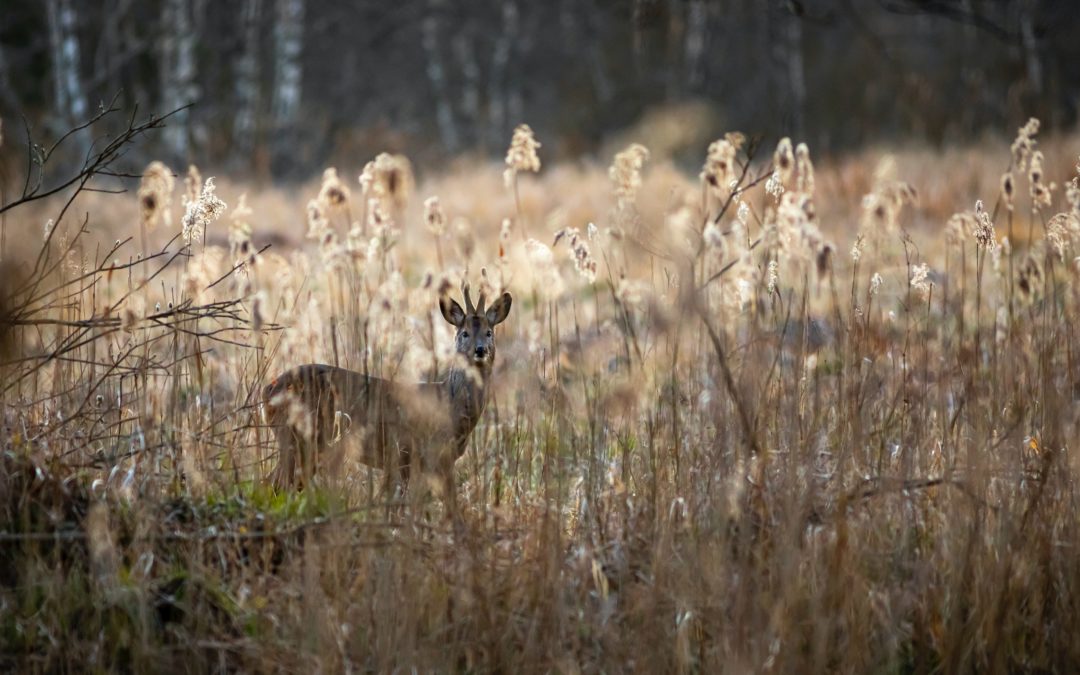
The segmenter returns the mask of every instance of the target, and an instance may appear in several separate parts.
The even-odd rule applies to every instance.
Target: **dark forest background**
[[[401,151],[429,163],[464,153],[494,156],[503,153],[513,125],[527,121],[536,131],[548,157],[573,157],[597,151],[612,134],[659,110],[694,111],[718,132],[732,128],[773,137],[783,134],[806,140],[821,154],[869,143],[915,140],[942,145],[989,132],[1007,134],[1033,114],[1058,131],[1075,126],[1080,95],[1080,17],[1076,2],[1061,0],[553,0],[543,2],[519,0],[232,0],[3,0],[0,11],[0,113],[7,150],[25,141],[24,119],[37,137],[54,137],[118,95],[117,105],[158,114],[190,104],[143,152],[172,163],[194,161],[275,180],[308,175],[331,162],[359,164],[381,150]],[[83,134],[83,147],[104,129]]]

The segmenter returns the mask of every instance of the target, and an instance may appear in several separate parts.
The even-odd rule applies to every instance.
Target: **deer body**
[[[469,437],[484,411],[495,352],[493,327],[507,317],[512,299],[506,292],[485,311],[483,294],[475,308],[465,288],[467,311],[446,297],[439,301],[444,318],[457,328],[455,343],[457,353],[465,357],[467,364],[453,364],[444,381],[431,383],[400,383],[325,364],[310,364],[293,368],[272,381],[263,392],[269,425],[273,428],[281,451],[274,482],[279,488],[293,484],[299,457],[301,478],[305,483],[317,472],[319,463],[339,464],[345,443],[359,443],[361,462],[399,476],[403,487],[407,486],[411,468],[434,472],[442,479],[448,503],[453,507],[453,465],[464,452]]]

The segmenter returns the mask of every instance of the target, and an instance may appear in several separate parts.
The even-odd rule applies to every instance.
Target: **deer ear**
[[[464,324],[465,318],[465,312],[457,302],[447,296],[441,296],[439,302],[439,306],[444,319],[451,324],[459,328]]]
[[[512,304],[512,298],[509,292],[505,292],[486,310],[486,318],[489,324],[493,326],[502,322],[507,318]]]

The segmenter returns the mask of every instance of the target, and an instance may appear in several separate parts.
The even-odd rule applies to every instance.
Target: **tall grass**
[[[815,172],[808,148],[785,141],[773,152],[734,133],[712,144],[699,176],[686,176],[637,145],[620,154],[610,169],[541,167],[520,153],[537,148],[518,137],[504,185],[496,168],[482,167],[417,183],[405,159],[381,155],[354,184],[328,170],[319,189],[285,203],[294,247],[259,244],[283,210],[259,207],[272,197],[220,190],[194,172],[170,219],[173,184],[154,166],[137,197],[92,195],[88,226],[64,212],[47,230],[37,266],[7,264],[3,298],[3,444],[0,468],[0,666],[22,670],[355,670],[687,672],[1068,671],[1080,664],[1075,463],[1069,448],[1077,433],[1080,192],[1072,175],[1043,175],[1034,132],[1028,127],[1009,154],[984,156],[1012,176],[1005,200],[993,189],[949,218],[928,207],[945,175],[898,176],[898,162]],[[438,499],[400,501],[356,456],[303,491],[274,492],[266,485],[276,457],[256,397],[268,376],[302,362],[325,362],[404,381],[437,378],[451,358],[450,332],[437,313],[437,295],[462,280],[515,293],[514,311],[500,334],[492,400],[457,469],[462,525],[445,525]],[[130,221],[140,239],[93,250],[91,228],[112,200],[140,215]],[[26,239],[40,237],[29,201],[4,214]]]

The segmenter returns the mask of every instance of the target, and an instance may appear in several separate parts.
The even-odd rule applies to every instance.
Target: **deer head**
[[[455,300],[443,295],[439,303],[441,312],[445,320],[456,327],[455,346],[457,352],[463,355],[473,364],[482,370],[489,370],[494,360],[496,349],[494,327],[506,319],[511,307],[512,299],[510,293],[505,292],[489,307],[485,308],[485,294],[481,292],[478,303],[474,306],[471,299],[469,286],[467,282],[461,286],[466,306],[464,310]]]

